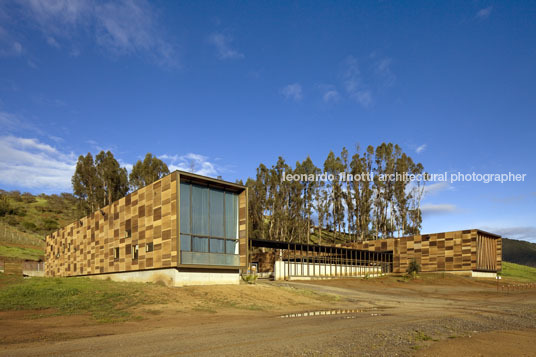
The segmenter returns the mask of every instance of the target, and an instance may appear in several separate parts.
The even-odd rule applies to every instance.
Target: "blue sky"
[[[536,5],[532,2],[503,2],[481,1],[438,2],[245,2],[41,1],[1,2],[0,7],[0,188],[41,193],[70,192],[70,179],[78,155],[109,148],[127,168],[149,151],[165,160],[171,168],[187,168],[193,160],[196,172],[233,181],[253,176],[260,162],[271,166],[281,154],[290,164],[309,156],[320,167],[329,151],[390,142],[397,143],[429,172],[527,173],[524,183],[432,183],[423,202],[424,232],[477,228],[536,242],[536,191],[534,149],[536,76]]]

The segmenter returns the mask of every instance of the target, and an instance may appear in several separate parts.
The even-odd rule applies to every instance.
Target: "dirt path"
[[[310,282],[270,283],[260,287],[264,294],[276,294],[281,289],[336,294],[340,298],[319,304],[304,300],[277,310],[248,311],[225,308],[214,313],[202,311],[172,312],[174,310],[162,306],[163,312],[148,316],[144,320],[112,325],[95,323],[84,317],[72,316],[20,321],[14,316],[1,320],[10,333],[31,334],[56,324],[56,329],[48,341],[16,343],[17,339],[5,340],[0,349],[1,355],[18,356],[53,354],[58,355],[113,355],[120,356],[141,355],[158,356],[175,355],[228,356],[299,355],[445,355],[468,355],[464,352],[487,355],[492,352],[498,355],[531,355],[532,351],[527,345],[536,335],[536,290],[528,290],[508,294],[497,293],[493,284],[456,278],[437,282],[400,283],[395,280],[327,280]],[[342,313],[336,309],[356,309],[350,313]],[[315,311],[331,310],[335,311],[314,315]],[[289,313],[294,317],[279,317]]]
[[[536,338],[536,330],[513,330],[511,331],[500,331],[486,332],[462,338],[435,343],[425,350],[419,351],[416,356],[432,356],[436,357],[449,356],[491,356],[536,356],[536,351],[534,342]]]

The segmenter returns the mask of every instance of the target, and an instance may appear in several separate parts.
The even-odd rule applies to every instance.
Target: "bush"
[[[13,216],[9,216],[9,218],[8,216],[6,220],[8,224],[8,225],[13,226],[17,226],[19,222],[17,218]]]
[[[414,259],[413,258],[410,262],[406,271],[408,275],[412,276],[414,278],[416,277],[419,272],[420,272],[421,268],[420,264]]]
[[[34,232],[35,231],[37,230],[37,226],[32,222],[24,221],[23,223],[22,221],[22,226],[25,230]]]
[[[28,204],[31,203],[37,202],[35,198],[31,193],[26,192],[21,195],[21,197],[23,202]]]
[[[22,199],[20,191],[11,191],[6,194],[9,196],[9,197],[17,202],[22,202]]]
[[[242,275],[242,279],[249,284],[255,284],[257,279],[257,275],[255,274],[248,274],[246,275]]]
[[[6,196],[2,194],[1,196],[0,194],[0,217],[7,215],[12,213],[12,209],[9,201],[7,197]]]
[[[55,219],[49,218],[45,218],[43,221],[43,230],[48,231],[54,231],[58,229],[59,228],[59,224]]]

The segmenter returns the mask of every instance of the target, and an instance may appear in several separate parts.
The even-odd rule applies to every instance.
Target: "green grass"
[[[122,283],[100,280],[91,280],[87,278],[38,278],[24,279],[0,274],[0,311],[15,310],[49,310],[44,315],[55,315],[88,314],[100,322],[114,322],[130,320],[138,317],[133,315],[132,308],[140,304],[162,303],[165,299],[157,298],[155,294],[147,294],[148,290],[156,288],[149,284],[133,283]]]
[[[415,332],[415,336],[414,336],[416,341],[427,341],[432,340],[432,338],[423,332],[421,331],[416,330]]]
[[[35,261],[42,260],[44,255],[44,251],[40,249],[26,248],[17,247],[0,245],[0,257],[5,257],[22,259],[27,260],[33,260]]]
[[[502,269],[501,276],[508,279],[523,282],[536,282],[536,268],[502,261]]]
[[[44,247],[45,245],[44,237],[42,237],[34,233],[29,233],[21,231],[18,229],[1,222],[0,223],[0,243],[6,245],[15,244],[32,246],[39,247]]]

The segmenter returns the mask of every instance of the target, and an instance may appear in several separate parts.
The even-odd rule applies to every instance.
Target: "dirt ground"
[[[174,303],[137,307],[138,319],[122,323],[98,323],[88,316],[54,316],[54,311],[28,311],[0,312],[0,355],[16,356],[39,355],[106,355],[125,356],[138,355],[267,356],[271,355],[328,356],[338,355],[389,356],[505,356],[536,356],[533,342],[536,337],[536,288],[499,293],[494,282],[446,275],[425,277],[414,281],[405,281],[399,278],[321,280],[297,282],[261,282],[255,285],[179,288],[164,290],[166,294],[177,294],[180,298]]]

